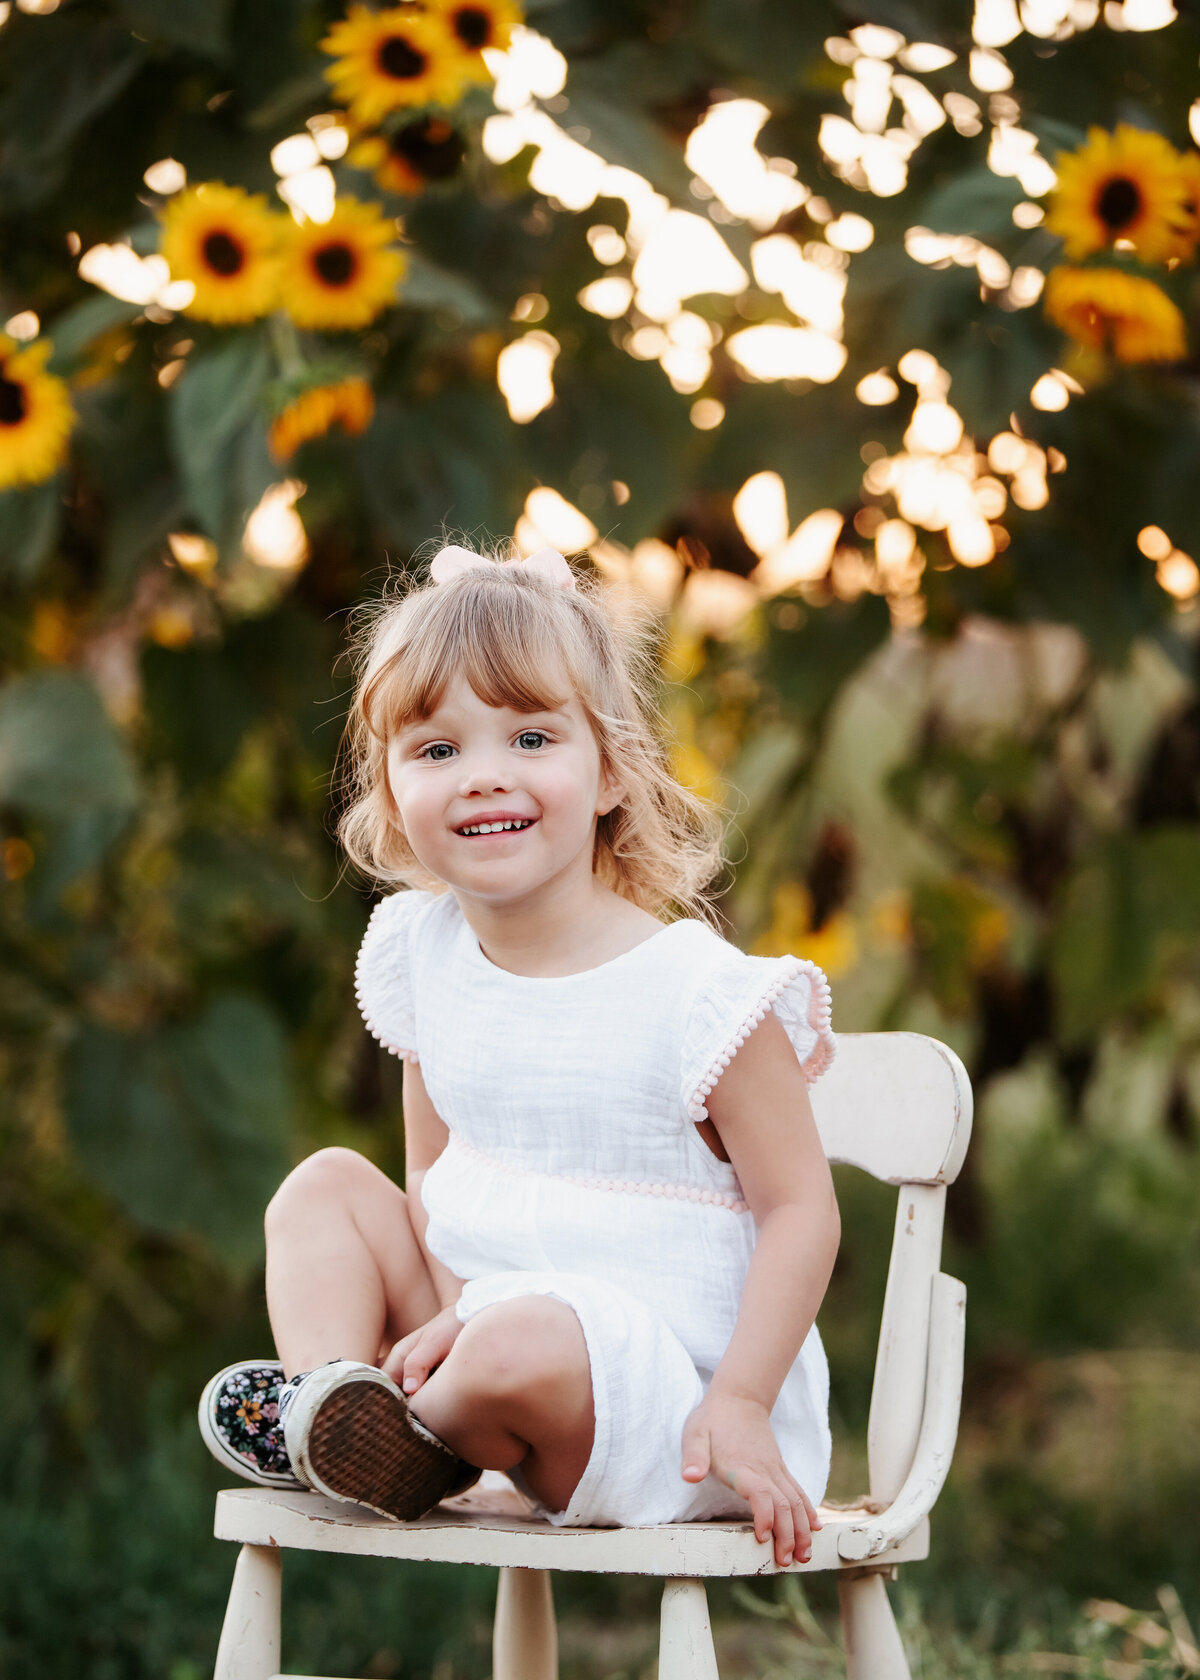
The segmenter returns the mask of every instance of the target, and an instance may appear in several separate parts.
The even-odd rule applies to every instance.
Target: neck
[[[591,872],[582,880],[566,875],[546,883],[524,898],[502,902],[482,901],[459,892],[454,895],[486,958],[498,967],[526,977],[558,977],[580,972],[624,953],[661,926],[659,921],[603,884]]]

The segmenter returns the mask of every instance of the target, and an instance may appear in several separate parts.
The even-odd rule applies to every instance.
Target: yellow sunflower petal
[[[40,483],[52,477],[64,461],[75,417],[64,380],[43,371],[52,347],[46,339],[20,350],[11,339],[0,333],[0,491]]]
[[[1091,128],[1086,144],[1077,151],[1060,156],[1057,161],[1058,180],[1045,221],[1046,229],[1062,237],[1067,258],[1076,261],[1121,242],[1147,263],[1163,262],[1180,255],[1187,242],[1189,189],[1179,155],[1162,136],[1121,123],[1111,134],[1101,128]]]
[[[163,211],[161,251],[174,280],[190,280],[196,291],[185,312],[194,317],[223,324],[248,321],[271,312],[277,301],[279,239],[287,219],[269,209],[265,198],[219,182],[207,182],[175,195]]]
[[[407,107],[432,104],[453,105],[462,95],[465,78],[461,52],[446,23],[438,14],[401,7],[376,12],[357,4],[350,6],[346,18],[334,25],[320,46],[336,60],[325,73],[336,94],[357,122],[370,127],[382,121],[390,112]]]
[[[303,443],[324,435],[336,424],[348,435],[356,435],[366,430],[374,415],[374,399],[370,386],[361,378],[351,377],[331,385],[316,386],[302,393],[279,414],[268,430],[268,444],[273,456],[280,461],[288,459]]]
[[[333,215],[324,223],[307,222],[293,227],[288,238],[287,281],[283,303],[292,320],[305,329],[351,330],[366,327],[394,300],[396,287],[406,267],[402,254],[389,246],[396,233],[395,222],[383,216],[377,205],[365,205],[348,196],[339,197]]]
[[[444,18],[462,57],[462,68],[465,79],[486,85],[492,78],[482,54],[485,49],[507,50],[511,43],[513,30],[523,22],[523,10],[512,0],[426,0],[430,10]]]
[[[1127,363],[1178,360],[1186,353],[1185,320],[1177,307],[1153,281],[1111,269],[1057,267],[1048,274],[1045,290],[1045,307],[1048,318],[1081,344],[1095,350],[1109,345],[1118,359]]]

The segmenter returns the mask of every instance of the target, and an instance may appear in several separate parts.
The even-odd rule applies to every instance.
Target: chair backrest
[[[899,1186],[897,1214],[880,1330],[868,1432],[868,1453],[872,1497],[889,1503],[901,1487],[914,1456],[924,1406],[932,1282],[939,1270],[946,1187],[960,1171],[971,1132],[972,1096],[968,1075],[956,1054],[941,1042],[916,1033],[840,1034],[834,1067],[813,1087],[813,1107],[828,1159],[856,1166],[880,1180]]]
[[[939,1041],[914,1033],[839,1034],[833,1067],[812,1088],[813,1107],[826,1153],[831,1161],[856,1165],[881,1181],[896,1184],[943,1184],[952,1182],[960,1170],[970,1136],[972,1112],[971,1088],[965,1069],[955,1053]]]

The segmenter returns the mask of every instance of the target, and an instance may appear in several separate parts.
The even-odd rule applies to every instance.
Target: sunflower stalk
[[[298,333],[294,324],[282,311],[277,310],[270,315],[268,323],[271,341],[282,378],[288,382],[303,380],[308,370],[308,364],[301,347]]]

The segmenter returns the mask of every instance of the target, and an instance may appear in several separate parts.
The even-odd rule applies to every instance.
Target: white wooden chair
[[[838,1576],[849,1680],[908,1680],[909,1670],[884,1586],[898,1566],[928,1556],[929,1514],[947,1475],[957,1431],[962,1376],[965,1288],[939,1270],[946,1186],[959,1172],[970,1133],[972,1095],[964,1068],[952,1051],[929,1037],[897,1033],[841,1036],[835,1067],[814,1088],[814,1106],[828,1156],[899,1187],[898,1208],[882,1315],[868,1432],[870,1493],[851,1508],[824,1508],[809,1563],[790,1566],[798,1574],[832,1569]],[[476,1489],[414,1523],[398,1524],[312,1494],[241,1488],[217,1496],[216,1537],[242,1543],[217,1656],[216,1680],[276,1680],[280,1662],[281,1555],[284,1548],[495,1566],[501,1569],[494,1633],[494,1680],[557,1680],[557,1646],[549,1571],[640,1573],[663,1577],[659,1680],[718,1680],[703,1578],[776,1574],[770,1542],[759,1545],[748,1522],[730,1521],[622,1529],[561,1529],[529,1517],[520,1495]]]

